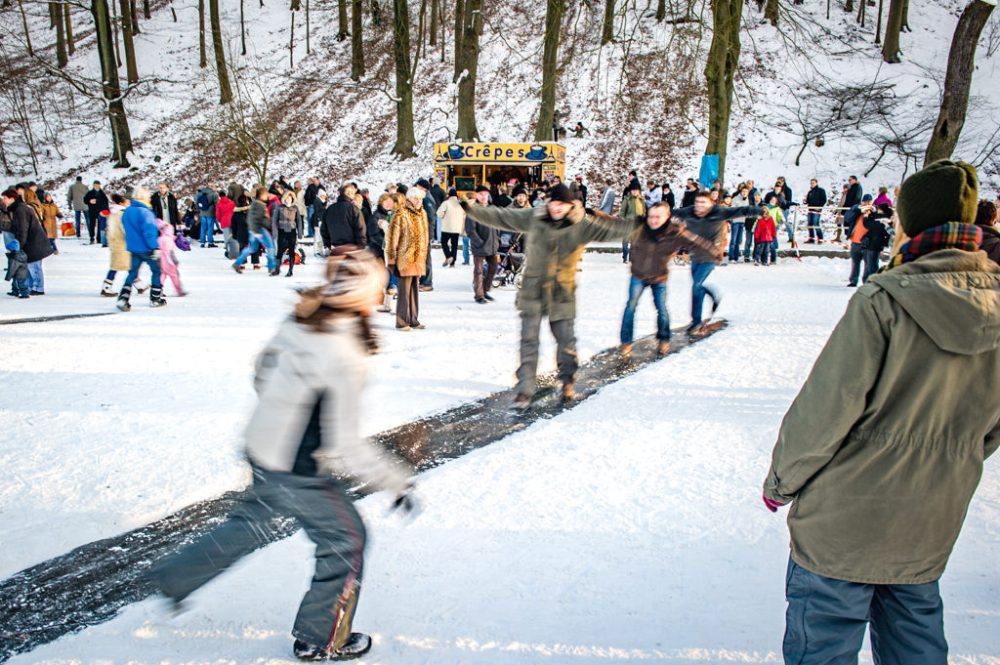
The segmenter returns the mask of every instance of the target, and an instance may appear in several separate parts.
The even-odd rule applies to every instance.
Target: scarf
[[[880,272],[886,271],[905,263],[911,262],[930,253],[944,249],[958,249],[966,251],[977,251],[982,241],[982,231],[977,225],[954,222],[949,222],[939,226],[928,228],[900,246],[898,253],[891,258],[889,262]]]

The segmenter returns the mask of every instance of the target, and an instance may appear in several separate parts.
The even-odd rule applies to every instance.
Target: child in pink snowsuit
[[[175,240],[175,233],[172,225],[162,220],[157,220],[160,232],[159,243],[160,265],[163,276],[164,286],[168,278],[172,282],[179,298],[187,295],[182,286],[179,275],[178,264],[175,257],[174,251],[176,247]]]

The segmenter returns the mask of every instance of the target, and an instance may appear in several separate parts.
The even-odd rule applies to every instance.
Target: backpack
[[[207,192],[203,191],[197,195],[196,203],[199,209],[202,210],[207,210],[210,206],[210,204]]]

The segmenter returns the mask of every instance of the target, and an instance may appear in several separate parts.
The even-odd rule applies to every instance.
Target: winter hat
[[[476,193],[483,192],[490,193],[490,189],[484,185],[481,184],[476,187],[475,191]]]
[[[575,194],[564,184],[560,183],[549,190],[549,199],[552,201],[556,201],[566,203],[573,203],[578,200]]]
[[[397,192],[404,195],[408,192],[408,187],[401,183],[397,183]]]
[[[450,187],[447,193],[448,198],[449,197],[457,197],[457,191],[454,187]]]
[[[414,184],[415,187],[419,187],[427,191],[431,189],[430,185],[427,179],[423,178],[419,178]]]
[[[527,194],[525,187],[521,185],[518,185],[513,189],[512,196],[515,199],[518,195]]]
[[[342,246],[334,249],[327,261],[325,282],[320,286],[300,291],[300,299],[294,310],[295,315],[299,320],[308,319],[322,307],[339,312],[364,314],[381,298],[386,282],[386,272],[384,268],[368,250],[350,246]]]
[[[862,198],[862,203],[869,203],[873,201],[873,196],[870,194],[864,194]]]
[[[962,161],[939,160],[914,173],[902,183],[897,200],[897,208],[901,225],[906,234],[911,238],[928,229],[950,222],[971,224],[975,221],[978,198],[978,181],[975,167]]]
[[[20,244],[18,240],[12,238],[6,245],[6,249],[10,252],[20,252]]]

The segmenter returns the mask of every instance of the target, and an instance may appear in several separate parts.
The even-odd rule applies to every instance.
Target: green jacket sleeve
[[[988,458],[1000,448],[1000,423],[999,421],[987,435],[985,440],[984,455],[984,459]]]
[[[535,212],[534,208],[513,209],[489,206],[490,207],[472,206],[462,201],[462,207],[467,215],[476,221],[491,227],[503,230],[525,233],[529,231]]]
[[[805,485],[834,457],[864,411],[868,394],[876,382],[882,366],[887,345],[887,338],[876,310],[878,291],[867,293],[860,291],[851,300],[843,317],[835,328],[800,391],[783,419],[776,444],[772,453],[772,462],[764,487],[764,494],[770,499],[784,503],[792,501]]]
[[[638,226],[637,221],[623,219],[588,210],[586,217],[580,225],[583,242],[615,240],[625,239],[633,234]]]

